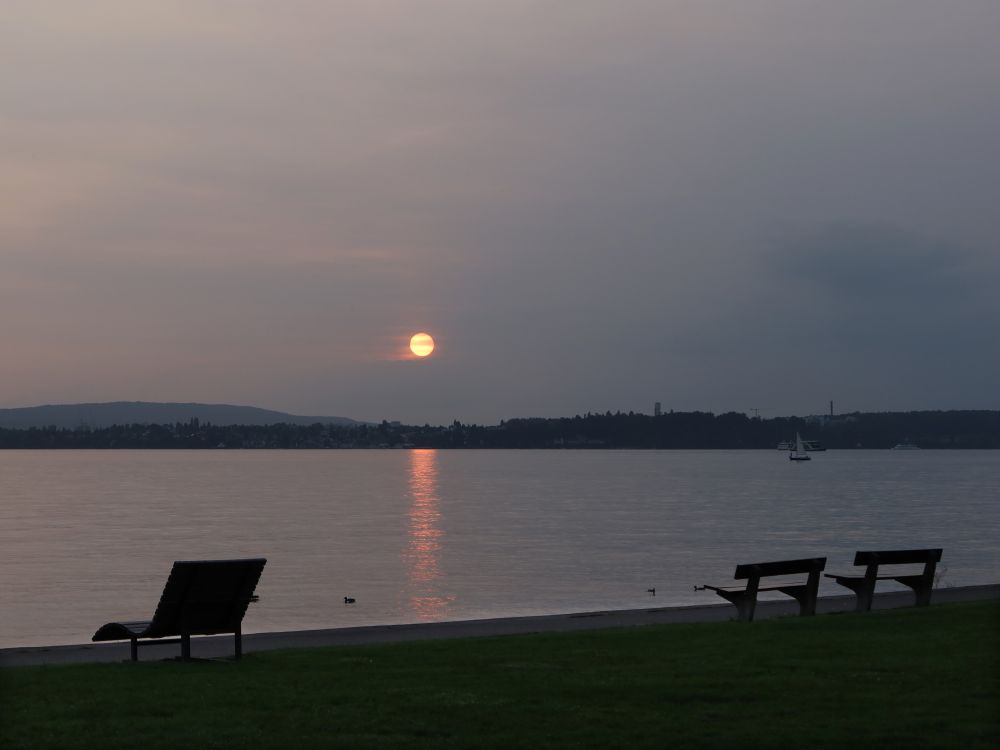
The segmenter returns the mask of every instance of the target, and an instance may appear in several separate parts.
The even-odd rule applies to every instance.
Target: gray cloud
[[[780,402],[791,394],[814,392],[813,410],[819,412],[823,394],[850,410],[915,409],[929,392],[957,408],[985,408],[995,402],[987,381],[1000,367],[993,322],[1000,319],[1000,304],[993,290],[999,277],[996,257],[891,227],[842,223],[790,238],[761,259],[768,261],[753,284],[754,293],[727,310],[728,324],[706,335],[699,331],[693,340],[701,358],[742,363],[731,383],[766,403]]]
[[[797,299],[807,301],[810,324],[818,324],[813,315],[819,314],[818,328],[823,333],[892,351],[904,350],[920,340],[935,342],[935,346],[962,346],[982,338],[983,322],[996,319],[1000,307],[992,288],[996,278],[996,264],[961,247],[892,228],[864,226],[834,226],[791,243],[775,258]]]

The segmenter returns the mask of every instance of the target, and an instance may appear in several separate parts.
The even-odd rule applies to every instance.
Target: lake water
[[[736,563],[826,555],[828,571],[849,571],[855,549],[944,547],[940,586],[1000,582],[1000,451],[829,451],[799,466],[777,451],[365,451],[0,451],[0,647],[83,642],[105,621],[151,617],[173,560],[263,556],[269,559],[245,623],[245,632],[255,632],[720,602],[712,592],[693,592],[692,585],[730,580]],[[825,579],[820,593],[847,593]]]

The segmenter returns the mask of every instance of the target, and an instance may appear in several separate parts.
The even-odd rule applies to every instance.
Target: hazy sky
[[[300,413],[437,423],[622,410],[738,410],[769,416],[837,411],[1000,407],[1000,3],[995,0],[687,0],[344,0],[4,0],[0,36],[0,407],[88,401],[138,400],[242,403]],[[439,349],[426,361],[403,358],[404,341],[419,329],[435,335]]]

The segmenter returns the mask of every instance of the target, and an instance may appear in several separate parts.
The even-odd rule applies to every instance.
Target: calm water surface
[[[300,629],[718,602],[711,592],[692,592],[693,584],[730,580],[736,563],[826,554],[829,570],[848,571],[856,548],[944,547],[941,586],[1000,582],[1000,451],[830,451],[798,466],[776,451],[365,451],[0,451],[0,646],[85,642],[104,621],[150,617],[173,560],[263,556],[269,560],[245,624],[245,632]],[[825,580],[820,593],[845,593]]]

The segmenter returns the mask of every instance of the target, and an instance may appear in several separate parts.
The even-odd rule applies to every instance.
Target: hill
[[[97,429],[114,425],[187,423],[194,419],[215,425],[261,425],[284,424],[307,425],[318,423],[348,426],[362,423],[345,417],[329,416],[302,416],[254,407],[222,404],[138,402],[109,402],[103,403],[69,404],[0,409],[0,428],[13,429],[28,429],[34,427],[54,427],[66,429],[85,427]]]

